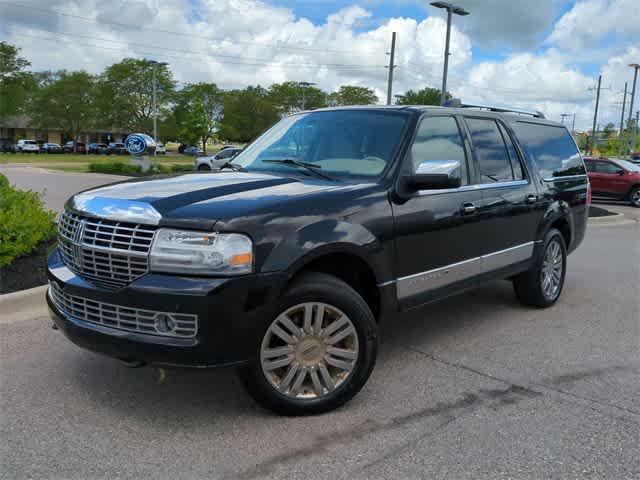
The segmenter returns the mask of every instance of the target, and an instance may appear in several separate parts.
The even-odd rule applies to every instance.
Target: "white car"
[[[156,148],[156,155],[163,155],[167,153],[166,146],[162,143],[157,143]]]
[[[23,153],[40,153],[40,148],[35,140],[19,140],[15,147],[16,152]]]
[[[243,150],[237,147],[231,147],[229,148],[225,148],[214,155],[210,156],[197,157],[195,163],[196,170],[201,171],[210,171],[218,168],[230,160]]]

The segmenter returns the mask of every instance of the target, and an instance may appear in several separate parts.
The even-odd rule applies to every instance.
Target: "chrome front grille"
[[[60,217],[58,225],[60,254],[67,267],[90,282],[107,289],[116,289],[125,285],[148,272],[148,256],[155,231],[155,227],[103,219],[93,219],[65,211]]]
[[[156,311],[139,309],[97,301],[65,293],[56,283],[50,283],[49,290],[49,296],[56,307],[64,314],[73,318],[94,324],[131,332],[177,338],[191,338],[197,336],[198,318],[196,314],[182,314]]]

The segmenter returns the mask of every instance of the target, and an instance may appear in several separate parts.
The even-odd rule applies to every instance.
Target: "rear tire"
[[[197,169],[197,170],[202,172],[211,171],[211,169],[208,165],[204,164],[200,164]]]
[[[281,415],[311,415],[326,412],[339,407],[355,396],[368,380],[375,364],[377,353],[377,325],[369,306],[358,293],[342,280],[327,274],[311,272],[300,277],[284,294],[273,316],[264,326],[254,351],[250,364],[239,371],[240,377],[250,395],[263,406]]]
[[[640,208],[640,187],[634,187],[630,193],[629,198],[631,205],[635,207]]]
[[[513,280],[513,285],[516,296],[522,304],[543,308],[549,307],[556,303],[562,291],[566,272],[567,260],[566,244],[564,238],[559,230],[552,228],[546,234],[542,250],[531,269],[516,276]]]

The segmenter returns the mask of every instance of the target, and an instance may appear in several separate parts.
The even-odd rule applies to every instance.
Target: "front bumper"
[[[93,286],[65,267],[56,249],[47,262],[49,283],[55,283],[66,294],[112,305],[120,305],[128,308],[185,314],[198,315],[198,330],[194,338],[176,338],[128,331],[94,323],[65,314],[47,292],[47,299],[52,319],[58,328],[75,344],[89,350],[124,360],[166,365],[204,367],[243,364],[248,360],[259,343],[260,336],[274,312],[279,293],[283,287],[285,280],[282,274],[256,274],[233,278],[182,277],[149,273],[117,291],[109,291]]]

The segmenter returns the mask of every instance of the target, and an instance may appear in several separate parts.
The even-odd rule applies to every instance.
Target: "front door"
[[[458,282],[480,273],[483,229],[477,211],[482,200],[482,193],[471,185],[469,149],[465,144],[458,120],[453,116],[426,116],[421,119],[410,151],[408,160],[414,170],[422,162],[433,160],[458,160],[462,166],[462,186],[456,189],[436,190],[426,190],[415,192],[407,199],[393,202],[392,207],[396,224],[396,284],[398,300],[403,309],[424,303],[446,288],[450,288]]]
[[[621,196],[625,194],[629,189],[629,185],[624,175],[624,170],[619,166],[611,162],[601,160],[595,161],[595,176],[597,179],[594,186],[592,184],[593,193],[614,197]],[[619,174],[622,170],[623,174]]]

